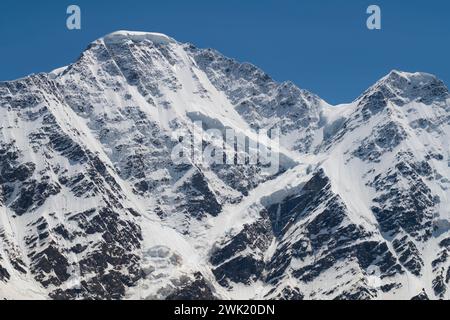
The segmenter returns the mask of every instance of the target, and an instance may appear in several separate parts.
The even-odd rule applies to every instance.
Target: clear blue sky
[[[450,1],[446,0],[214,0],[70,0],[51,0],[44,1],[0,0],[0,80],[11,80],[31,73],[44,72],[72,63],[90,42],[103,35],[121,29],[161,32],[169,35],[183,42],[190,42],[200,47],[212,47],[237,60],[250,62],[262,68],[278,81],[291,80],[299,86],[315,93],[332,103],[350,102],[366,88],[392,69],[408,71],[423,71],[436,74],[450,85]],[[78,4],[82,10],[82,31],[68,31],[66,27],[66,9],[69,4]],[[382,31],[369,31],[366,27],[366,8],[371,4],[378,4],[382,10]]]

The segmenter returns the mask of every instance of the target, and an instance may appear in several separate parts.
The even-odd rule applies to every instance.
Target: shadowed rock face
[[[270,222],[264,214],[263,218],[251,225],[245,225],[242,231],[226,243],[222,244],[212,252],[210,261],[213,266],[213,272],[219,284],[226,287],[231,286],[231,283],[240,283],[249,284],[262,278],[265,265],[264,258],[264,253],[271,244],[273,237],[273,233],[270,227]]]
[[[211,288],[211,284],[206,281],[200,273],[196,273],[193,280],[187,280],[187,282],[180,284],[178,289],[167,297],[168,300],[217,300],[216,296],[213,289]]]
[[[273,230],[277,236],[281,236],[286,231],[286,227],[293,224],[298,219],[303,216],[308,208],[317,198],[320,193],[329,183],[329,181],[321,171],[320,173],[313,176],[312,179],[307,182],[301,191],[299,195],[290,196],[281,203],[271,205],[268,209]]]
[[[424,292],[422,292],[416,296],[415,296],[410,300],[429,300],[428,296],[427,296],[426,292],[422,291]]]
[[[60,71],[0,83],[0,286],[1,298],[104,299],[169,299],[192,300],[232,298],[299,300],[306,299],[446,299],[450,297],[450,225],[449,220],[450,160],[448,150],[450,109],[448,88],[436,77],[422,73],[391,72],[347,106],[334,107],[291,83],[277,83],[257,67],[227,58],[216,51],[179,43],[161,34],[119,32],[93,42],[75,63]],[[209,164],[203,161],[172,162],[172,152],[179,143],[202,133],[201,146],[188,149],[194,154],[208,147],[227,144],[234,151],[239,143],[219,141],[205,131],[212,128],[223,135],[226,129],[235,129],[249,141],[257,130],[268,130],[280,127],[280,151],[271,150],[281,157],[279,171],[268,173],[266,164],[251,162],[248,147],[239,155],[247,159],[241,164]],[[201,127],[193,124],[202,119]]]
[[[4,268],[0,266],[0,280],[2,281],[6,281],[10,279],[10,276],[7,270]]]
[[[375,239],[373,234],[365,230],[363,226],[356,225],[349,220],[347,209],[340,198],[331,191],[330,182],[323,171],[319,171],[305,185],[303,194],[295,197],[289,197],[279,204],[279,217],[283,212],[283,208],[292,213],[290,221],[285,227],[280,235],[280,241],[271,261],[267,264],[268,274],[267,281],[279,287],[284,287],[284,280],[288,277],[293,277],[306,284],[315,282],[323,274],[332,270],[338,274],[340,269],[344,270],[344,274],[356,272],[356,268],[369,275],[370,269],[376,268],[379,272],[378,277],[387,278],[403,273],[402,269],[384,241]],[[325,295],[339,299],[361,299],[372,298],[376,296],[376,290],[362,283],[357,286],[347,289],[337,297],[334,291],[325,292]],[[335,284],[345,288],[347,280],[341,275],[341,280],[335,280]],[[336,270],[337,264],[350,265],[349,271],[342,267]],[[295,206],[291,205],[294,198]],[[299,265],[295,269],[293,265]]]

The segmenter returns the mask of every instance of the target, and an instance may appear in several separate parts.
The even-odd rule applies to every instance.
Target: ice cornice
[[[160,33],[145,32],[133,31],[121,30],[109,34],[101,38],[106,43],[120,43],[126,40],[130,40],[136,42],[140,42],[149,41],[155,44],[165,45],[163,44],[177,43],[174,39],[164,34]]]

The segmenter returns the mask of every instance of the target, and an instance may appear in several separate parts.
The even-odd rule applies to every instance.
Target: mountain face
[[[444,83],[430,74],[392,71],[350,104],[333,106],[288,82],[279,84],[253,65],[234,61],[213,50],[183,44],[161,34],[120,31],[93,42],[73,65],[50,72],[0,84],[0,297],[7,299],[416,299],[450,299],[450,145],[450,94]],[[201,135],[200,144],[192,147],[193,154],[211,146],[226,146],[232,150],[226,159],[251,158],[250,147],[237,154],[238,139],[224,142],[219,138],[229,129],[239,134],[249,145],[258,132],[267,132],[278,127],[279,139],[269,134],[266,147],[280,160],[276,170],[267,170],[267,164],[252,161],[215,163],[189,158],[181,164],[173,160],[174,149],[183,141]]]

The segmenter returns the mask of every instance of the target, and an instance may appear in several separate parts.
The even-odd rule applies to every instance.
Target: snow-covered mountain
[[[1,189],[0,238],[0,297],[8,299],[432,299],[450,298],[450,94],[444,83],[430,74],[392,71],[350,104],[334,106],[289,82],[277,83],[257,67],[227,58],[215,51],[181,43],[162,34],[118,31],[91,43],[75,63],[47,74],[34,75],[14,81],[0,83],[0,181]],[[208,133],[214,128],[220,135],[230,129],[242,136],[245,142],[256,141],[257,132],[279,128],[282,136],[267,138],[267,146],[281,160],[277,171],[271,171],[261,162],[219,164],[196,161],[177,163],[172,160],[173,151],[183,140],[201,134],[200,149],[223,144],[221,139]],[[251,157],[250,148],[229,157]],[[235,150],[239,139],[223,143]]]

